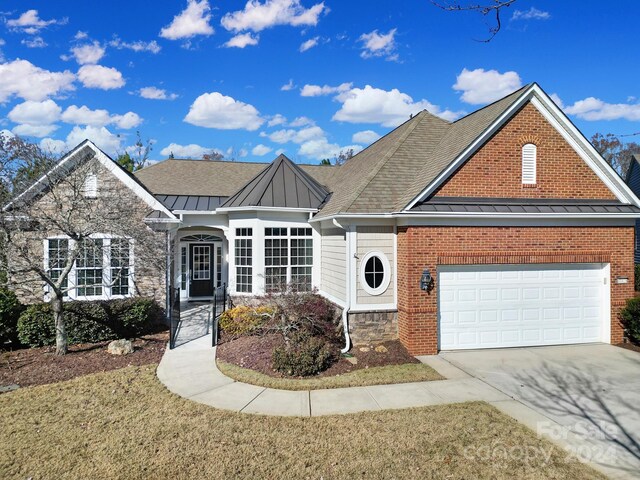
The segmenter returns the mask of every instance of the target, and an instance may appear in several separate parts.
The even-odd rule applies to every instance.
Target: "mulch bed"
[[[640,353],[640,346],[638,345],[636,345],[630,342],[625,342],[627,343],[622,343],[615,345],[618,346],[618,347],[634,351]]]
[[[70,346],[68,355],[56,356],[54,347],[29,348],[3,352],[0,353],[0,386],[16,384],[21,387],[59,382],[88,374],[113,370],[129,366],[138,366],[159,362],[164,352],[168,339],[168,332],[164,331],[136,339],[133,343],[134,349],[133,353],[121,356],[108,354],[107,349],[108,342],[103,342],[92,344],[81,344]]]
[[[225,362],[249,369],[257,371],[275,378],[292,378],[273,370],[272,365],[272,351],[278,346],[283,344],[283,340],[280,334],[270,334],[261,336],[246,336],[233,339],[223,336],[222,341],[217,348],[216,357]],[[339,375],[361,369],[391,365],[398,365],[410,363],[420,363],[415,357],[411,356],[399,341],[395,340],[371,345],[353,347],[349,353],[357,360],[355,365],[340,355],[340,348],[336,346],[336,355],[339,359],[330,367],[316,376],[325,377]],[[380,346],[384,347],[383,352],[379,352],[374,349]]]

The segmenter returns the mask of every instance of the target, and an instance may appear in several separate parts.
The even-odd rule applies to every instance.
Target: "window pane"
[[[375,289],[379,287],[382,283],[384,279],[384,267],[381,259],[377,256],[371,256],[367,261],[365,265],[364,273],[364,277],[365,281],[370,288]]]
[[[252,238],[237,238],[234,247],[235,252],[236,274],[236,291],[239,292],[252,293]],[[249,229],[236,229],[236,234],[248,233],[250,236],[252,229],[248,228]]]

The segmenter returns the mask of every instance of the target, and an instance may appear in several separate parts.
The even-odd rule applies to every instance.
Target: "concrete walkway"
[[[217,368],[215,361],[215,348],[211,348],[210,334],[171,350],[167,348],[157,370],[158,379],[172,392],[184,398],[220,409],[251,414],[306,417],[364,412],[476,401],[485,401],[564,449],[570,454],[593,447],[587,437],[570,432],[557,436],[558,431],[566,432],[561,424],[544,412],[533,408],[521,399],[497,386],[492,386],[483,376],[474,377],[474,372],[461,365],[457,366],[446,355],[417,357],[424,363],[438,371],[446,380],[425,382],[305,391],[288,391],[255,386],[236,381],[222,374]],[[618,465],[587,458],[582,460],[611,478],[623,479],[636,478],[635,472]]]
[[[481,400],[488,402],[509,401],[509,397],[480,380],[476,379],[439,357],[420,357],[422,361],[443,375],[448,380],[438,381],[305,391],[291,391],[260,387],[236,381],[222,374],[217,368],[215,361],[215,349],[211,347],[211,336],[207,335],[172,350],[167,349],[157,370],[157,376],[169,390],[185,398],[221,409],[247,413],[284,416],[299,416],[306,417],[414,407]]]

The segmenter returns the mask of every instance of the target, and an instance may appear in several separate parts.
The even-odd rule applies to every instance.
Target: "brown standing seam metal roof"
[[[275,161],[270,164],[259,174],[222,205],[223,208],[254,207],[308,208],[315,209],[320,207],[329,194],[329,192],[298,166],[289,160],[285,155],[281,154]]]
[[[602,200],[596,199],[592,200],[574,199],[537,199],[454,197],[434,197],[418,204],[409,211],[413,212],[436,213],[470,213],[474,212],[483,213],[583,213],[591,214],[596,213],[610,213],[614,214],[623,213],[640,213],[640,208],[632,205],[624,204],[616,200]]]
[[[156,195],[156,197],[164,206],[173,211],[178,210],[203,211],[213,211],[225,202],[228,197],[214,196],[181,195],[180,195]]]

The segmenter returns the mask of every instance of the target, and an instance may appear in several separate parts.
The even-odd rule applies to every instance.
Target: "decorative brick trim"
[[[540,137],[535,135],[529,134],[522,136],[518,139],[518,142],[522,148],[525,144],[533,144],[537,147],[541,145],[542,141]]]
[[[555,251],[529,252],[517,251],[507,253],[497,252],[451,252],[438,254],[437,261],[439,265],[465,265],[488,264],[530,264],[553,263],[611,263],[611,255],[609,252],[587,251],[553,252]]]
[[[535,189],[539,187],[539,185],[537,184],[522,184],[522,188],[529,189]]]
[[[419,307],[415,308],[407,307],[400,307],[398,308],[398,312],[413,314],[425,313],[432,314],[437,313],[437,307],[433,306],[434,307]]]

